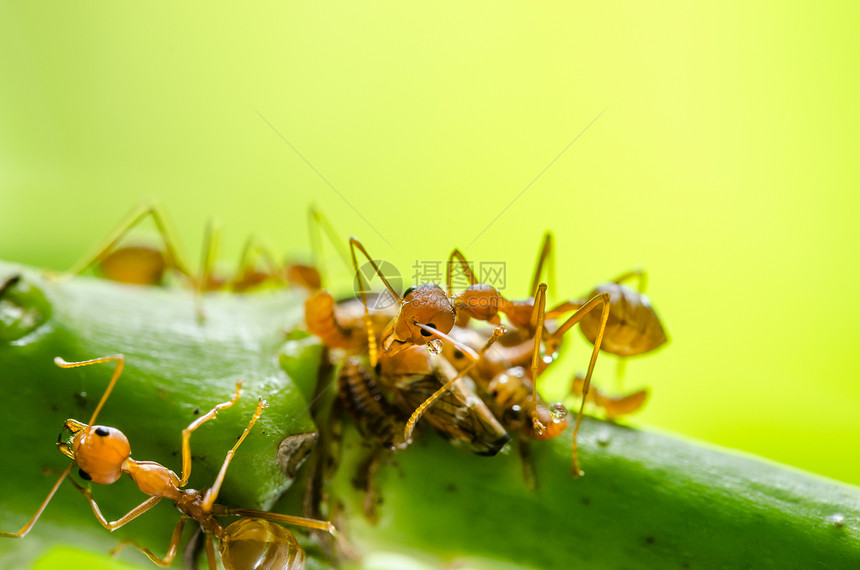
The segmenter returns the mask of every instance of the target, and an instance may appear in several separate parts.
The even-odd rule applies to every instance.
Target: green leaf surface
[[[340,467],[328,491],[346,510],[341,530],[363,559],[345,565],[360,568],[433,568],[457,563],[459,568],[860,568],[860,489],[679,438],[587,419],[580,442],[585,478],[569,477],[570,436],[532,444],[538,484],[534,491],[524,484],[518,453],[509,449],[494,458],[478,457],[455,449],[431,432],[420,432],[414,444],[381,467],[376,481],[381,491],[378,525],[371,524],[362,513],[363,496],[351,483],[370,448],[352,427],[346,430]],[[209,486],[228,449],[246,425],[258,397],[271,403],[232,464],[219,502],[248,508],[269,507],[290,485],[277,464],[278,443],[286,436],[315,431],[309,411],[322,351],[317,343],[294,330],[301,319],[301,295],[282,291],[243,295],[206,295],[201,303],[205,320],[198,321],[195,297],[186,291],[123,286],[92,279],[51,282],[34,270],[0,263],[0,281],[19,271],[25,276],[0,300],[0,412],[5,424],[0,446],[0,529],[14,532],[32,516],[67,461],[55,448],[54,441],[66,417],[87,421],[111,374],[108,365],[61,371],[52,362],[56,355],[74,361],[119,352],[127,355],[127,368],[98,421],[125,431],[136,459],[154,459],[178,471],[180,431],[200,413],[231,396],[239,379],[246,383],[241,401],[193,434],[193,488]],[[0,539],[0,567],[27,567],[35,557],[60,544],[105,552],[126,536],[164,553],[177,512],[165,503],[111,535],[96,522],[79,492],[65,483],[29,536],[20,540]],[[94,493],[107,517],[116,518],[144,498],[130,480],[107,487],[95,486]],[[152,567],[141,554],[127,549],[120,557],[126,563]],[[302,490],[297,483],[277,505],[296,505]],[[55,550],[39,563],[41,568],[58,557]]]

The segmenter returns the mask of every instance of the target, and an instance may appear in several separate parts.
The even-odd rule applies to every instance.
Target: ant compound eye
[[[427,337],[432,336],[432,333],[421,327],[420,331],[422,336],[423,336]],[[436,325],[432,323],[428,323],[426,326],[436,329],[437,329]]]
[[[83,479],[87,481],[91,481],[92,477],[86,472],[82,469],[79,469],[79,476]]]
[[[100,426],[95,429],[95,433],[100,436],[103,437],[108,436],[110,432],[109,431],[108,429],[102,426]]]
[[[406,299],[404,298],[407,296],[417,288],[414,286],[409,286],[404,292],[402,296],[402,298]]]

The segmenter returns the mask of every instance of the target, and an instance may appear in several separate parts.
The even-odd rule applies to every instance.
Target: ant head
[[[495,324],[499,324],[500,320],[498,316],[499,309],[503,301],[503,297],[493,286],[486,284],[478,283],[470,286],[461,293],[454,296],[454,306],[457,311],[463,311],[473,318]]]
[[[407,289],[403,297],[403,302],[395,327],[395,333],[397,337],[417,345],[423,345],[433,338],[432,333],[416,325],[417,322],[447,334],[453,328],[456,314],[444,291],[437,284],[429,283]]]
[[[56,445],[61,452],[72,459],[79,466],[82,478],[88,479],[100,484],[109,484],[115,482],[122,475],[122,466],[126,459],[130,457],[130,445],[125,435],[120,431],[111,427],[96,425],[92,426],[68,419],[64,425],[63,431],[68,430],[71,434],[72,438],[64,440],[62,431]]]

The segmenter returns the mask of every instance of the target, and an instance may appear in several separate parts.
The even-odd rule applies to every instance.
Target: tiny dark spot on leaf
[[[200,408],[196,409],[192,412],[194,416],[199,415],[200,411],[199,409]]]
[[[655,543],[655,539],[654,537],[649,535],[650,536],[646,536],[645,540],[646,544],[651,545]]]
[[[584,506],[590,506],[591,502],[591,499],[588,497],[582,497],[581,500],[581,504]]]
[[[448,492],[452,493],[456,493],[457,492],[457,488],[455,484],[453,483],[449,483],[445,488]]]

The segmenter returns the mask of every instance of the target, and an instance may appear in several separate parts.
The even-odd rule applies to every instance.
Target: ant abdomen
[[[97,264],[97,272],[104,278],[123,283],[142,285],[157,285],[162,283],[168,264],[163,253],[159,250],[145,245],[133,245],[117,249],[106,256]]]
[[[289,570],[302,570],[305,565],[305,552],[292,533],[280,525],[266,520],[255,518],[242,518],[230,524],[224,531],[224,535],[221,539],[219,549],[224,567],[228,570],[262,569],[275,568]]]
[[[660,320],[645,294],[617,283],[607,283],[598,286],[587,298],[592,298],[602,293],[610,293],[610,310],[601,347],[604,351],[621,356],[633,356],[649,352],[659,347],[668,340]],[[600,324],[599,313],[591,312],[584,316],[580,323],[582,332],[589,341],[594,343]]]

